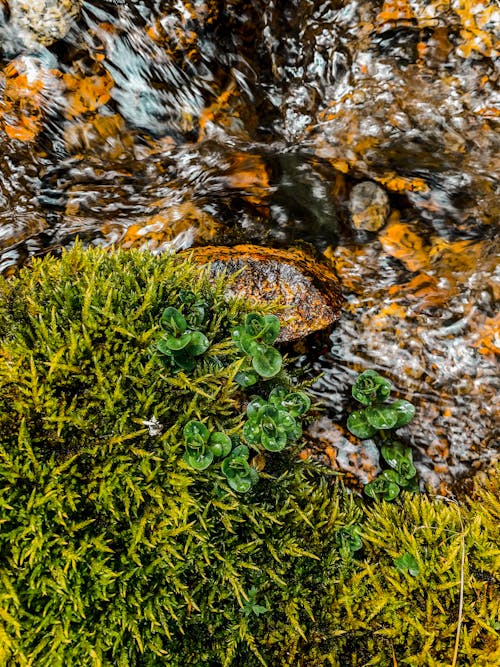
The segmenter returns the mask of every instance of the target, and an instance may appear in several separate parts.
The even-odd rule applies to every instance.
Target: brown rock
[[[378,231],[386,222],[390,209],[389,200],[385,191],[378,185],[370,181],[364,181],[354,186],[350,195],[349,205],[353,226],[357,229],[361,229],[373,232]]]
[[[239,245],[234,247],[210,246],[188,250],[194,261],[201,264],[210,263],[212,273],[216,275],[223,271],[230,275],[240,272],[233,279],[233,283],[228,292],[232,295],[242,296],[258,304],[268,303],[275,300],[286,308],[280,316],[282,327],[277,342],[286,342],[299,339],[313,332],[325,329],[339,318],[342,301],[340,282],[329,264],[318,260],[299,249],[285,250],[271,249],[253,245]]]

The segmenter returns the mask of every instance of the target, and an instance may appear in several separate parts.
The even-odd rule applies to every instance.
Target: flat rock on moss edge
[[[277,342],[293,341],[329,327],[339,318],[343,300],[339,280],[330,264],[318,260],[300,249],[271,249],[254,245],[238,245],[233,247],[217,246],[208,246],[185,251],[197,264],[211,264],[211,274],[216,275],[223,271],[230,275],[240,272],[233,279],[229,294],[244,297],[257,304],[265,304],[276,300],[287,309],[280,315],[282,326]]]

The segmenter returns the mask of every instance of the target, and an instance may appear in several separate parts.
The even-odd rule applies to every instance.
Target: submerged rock
[[[81,6],[81,0],[9,0],[8,5],[10,16],[10,23],[12,27],[21,33],[22,40],[29,48],[35,44],[47,46],[64,37],[68,32],[72,23],[79,14]]]
[[[210,263],[212,274],[216,275],[224,271],[229,275],[235,274],[230,291],[232,295],[241,296],[260,304],[276,301],[285,308],[280,317],[282,321],[282,328],[277,340],[281,342],[293,341],[331,326],[339,317],[343,298],[341,294],[340,282],[331,265],[321,262],[299,249],[281,250],[252,245],[241,245],[232,247],[209,246],[190,250],[189,253],[194,261],[201,264]]]
[[[352,223],[356,229],[370,231],[378,231],[385,223],[390,210],[389,199],[385,191],[378,185],[370,181],[365,181],[354,186],[350,194],[349,205]]]

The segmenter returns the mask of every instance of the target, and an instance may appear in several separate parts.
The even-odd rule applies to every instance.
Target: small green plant
[[[408,424],[414,417],[415,407],[408,401],[402,399],[387,403],[392,389],[391,383],[373,370],[367,370],[359,375],[352,388],[352,396],[365,407],[350,414],[346,425],[352,434],[362,439],[373,438],[381,450],[382,456],[391,469],[384,471],[374,480],[365,486],[365,494],[377,500],[392,500],[398,496],[401,488],[412,491],[418,490],[416,479],[416,471],[413,461],[411,449],[392,437],[393,431]]]
[[[259,396],[254,396],[247,407],[247,421],[243,428],[243,437],[249,445],[263,448],[268,451],[274,452],[283,450],[289,442],[297,441],[302,433],[301,423],[297,419],[304,415],[310,408],[310,399],[303,391],[290,391],[282,386],[277,386],[271,390],[267,401]]]
[[[361,526],[358,524],[351,524],[353,525],[346,526],[339,529],[336,534],[336,541],[339,547],[342,558],[348,558],[352,556],[363,547],[361,536]]]
[[[226,476],[229,486],[234,490],[240,493],[244,493],[250,490],[252,486],[258,482],[259,478],[258,471],[250,465],[248,461],[249,457],[249,449],[244,445],[238,445],[223,461],[221,467],[222,472]]]
[[[215,458],[222,458],[221,471],[225,476],[230,487],[239,493],[246,493],[259,479],[258,471],[249,464],[249,449],[244,445],[240,445],[232,449],[232,439],[224,433],[217,431],[210,432],[202,422],[195,420],[190,420],[184,427],[183,431],[185,450],[183,458],[184,462],[192,468],[201,471],[207,469],[213,462]]]
[[[196,365],[196,357],[200,356],[209,348],[210,344],[206,336],[200,330],[189,328],[187,320],[177,308],[169,306],[163,312],[160,320],[160,324],[165,333],[157,343],[156,348],[163,362],[173,367],[186,371],[192,371]],[[192,315],[193,324],[199,324],[203,315],[198,308]]]
[[[183,432],[185,445],[186,449],[183,458],[186,463],[196,470],[204,470],[211,464],[215,457],[225,457],[230,453],[232,446],[231,438],[224,433],[216,431],[210,433],[207,427],[202,423],[196,420],[190,420],[184,427]]]
[[[302,391],[291,391],[282,385],[271,389],[267,402],[262,396],[253,396],[246,409],[247,420],[243,428],[243,437],[247,444],[259,451],[263,449],[273,453],[283,450],[288,443],[298,440],[303,432],[299,419],[309,410],[311,402],[308,396]],[[240,493],[246,493],[256,484],[259,478],[258,471],[249,464],[249,448],[245,445],[239,445],[232,450],[232,442],[230,437],[219,431],[211,432],[201,421],[191,420],[184,427],[183,431],[185,450],[183,461],[196,470],[204,470],[210,466],[216,458],[222,458],[221,469],[232,489]]]
[[[253,396],[246,409],[247,419],[243,429],[243,437],[246,443],[258,451],[265,450],[275,452],[283,450],[288,443],[300,439],[302,429],[299,418],[310,409],[310,398],[302,391],[291,391],[282,385],[271,389],[267,402],[263,397]],[[258,471],[249,464],[249,448],[245,445],[239,445],[233,451],[231,438],[221,431],[211,432],[202,421],[193,419],[184,424],[183,435],[185,449],[183,459],[186,464],[195,470],[202,471],[210,467],[217,458],[222,459],[220,468],[231,488],[240,493],[248,492],[259,479]],[[177,308],[172,306],[166,307],[161,316],[160,324],[165,333],[155,346],[170,370],[181,369],[189,373],[196,365],[196,357],[201,355],[211,346],[206,336],[195,328],[203,324],[206,304],[189,291],[181,289],[178,299],[181,303],[179,307],[188,311],[185,315]],[[281,353],[271,346],[280,331],[279,319],[273,315],[260,315],[253,312],[246,315],[244,324],[231,329],[231,337],[238,351],[244,353],[246,366],[235,375],[235,385],[245,388],[255,383],[260,378],[267,380],[278,373],[282,366]]]
[[[419,575],[420,571],[418,563],[414,556],[408,552],[405,552],[403,555],[395,559],[394,560],[394,564],[397,570],[402,573],[407,572],[412,576],[415,577]]]
[[[252,614],[258,616],[266,613],[270,610],[265,606],[257,604],[256,599],[258,589],[254,586],[249,589],[247,594],[248,598],[243,604],[241,610],[247,618]]]
[[[246,364],[241,368],[235,379],[243,387],[253,386],[260,378],[268,379],[278,374],[282,366],[282,357],[280,352],[272,346],[280,331],[279,319],[273,315],[260,315],[256,313],[250,313],[246,316],[244,325],[238,326],[231,332],[231,336],[238,349],[247,356]]]

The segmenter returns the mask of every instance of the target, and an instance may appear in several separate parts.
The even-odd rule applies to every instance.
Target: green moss
[[[439,666],[452,664],[459,609],[462,550],[465,546],[464,606],[458,665],[500,665],[497,573],[500,565],[498,482],[494,480],[469,507],[404,495],[394,503],[365,508],[312,464],[298,462],[289,450],[268,454],[260,481],[245,496],[232,492],[217,464],[199,473],[184,463],[183,427],[190,419],[202,420],[210,430],[226,432],[237,442],[243,426],[244,401],[235,377],[242,362],[229,333],[247,313],[244,302],[225,302],[223,280],[212,286],[197,267],[173,257],[134,252],[82,251],[78,246],[60,259],[45,259],[0,285],[0,659],[1,667],[194,666],[249,666],[394,665],[393,650],[398,664]],[[211,344],[189,375],[168,370],[149,353],[159,334],[158,319],[166,306],[177,306],[180,289],[189,289],[208,303],[208,316],[202,327]],[[358,551],[342,548],[341,529],[357,524],[364,547]],[[408,552],[417,561],[419,573],[416,577],[393,562]],[[155,417],[163,426],[161,433],[144,423]]]
[[[500,546],[499,523],[492,521],[479,502],[467,508],[437,499],[407,495],[399,505],[383,503],[366,510],[362,536],[365,547],[365,557],[353,575],[343,582],[332,608],[338,618],[347,617],[350,633],[371,636],[371,665],[393,665],[393,652],[400,664],[447,667],[452,663],[460,609],[461,574],[463,557],[463,587],[464,603],[457,665],[500,665],[499,625],[500,599],[498,589],[500,566]],[[416,562],[418,572],[398,567],[398,559],[409,553]],[[500,505],[498,495],[493,502],[498,513]]]

